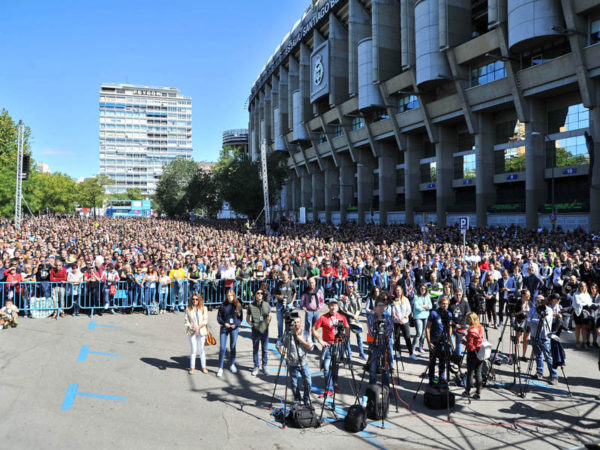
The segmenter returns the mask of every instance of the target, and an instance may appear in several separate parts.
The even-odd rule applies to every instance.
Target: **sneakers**
[[[473,399],[478,400],[480,399],[480,395],[479,393],[475,393],[472,397]]]
[[[265,373],[266,375],[266,367],[264,366],[260,368],[260,373],[264,375]]]
[[[467,399],[470,395],[469,391],[465,390],[462,394],[463,397],[467,397]]]
[[[359,355],[359,359],[364,360],[368,359],[366,358],[368,357],[364,354],[360,354],[362,355]]]
[[[423,347],[419,347],[419,352],[421,353],[425,353],[425,351]]]
[[[531,379],[536,380],[540,380],[538,379],[543,378],[543,374],[536,373],[531,376]]]
[[[216,376],[220,378],[223,376],[223,369],[221,368],[219,368],[217,372]]]
[[[251,372],[252,377],[253,376],[256,376],[258,374],[259,370],[256,366]]]
[[[110,311],[110,313],[114,315],[115,314],[116,314],[115,310],[111,308]]]
[[[238,372],[237,368],[235,364],[232,364],[230,367],[231,372],[234,374],[236,374]]]
[[[341,392],[339,387],[336,385],[334,385],[334,389],[335,393],[339,393]]]
[[[321,398],[325,397],[326,394],[327,396],[328,397],[333,397],[333,393],[334,392],[330,391],[325,392],[325,391],[320,394],[319,393],[319,398]]]
[[[557,380],[559,379],[555,378],[550,377],[548,380],[548,384],[550,385],[554,385],[559,381]]]
[[[410,359],[415,360],[415,361],[419,359],[418,358],[416,354],[414,353],[413,352],[410,356]]]

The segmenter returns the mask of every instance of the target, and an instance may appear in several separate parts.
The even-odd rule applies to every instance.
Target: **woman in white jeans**
[[[195,369],[196,355],[200,356],[201,366],[202,373],[207,373],[204,346],[207,333],[208,313],[207,309],[204,305],[202,295],[195,293],[189,300],[185,316],[186,332],[189,338],[191,346],[190,363],[189,374],[194,373]]]

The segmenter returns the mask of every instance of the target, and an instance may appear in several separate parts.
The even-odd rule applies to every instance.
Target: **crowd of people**
[[[155,303],[158,313],[185,309],[186,326],[192,349],[190,371],[195,370],[196,354],[201,358],[201,370],[206,371],[203,349],[206,336],[207,307],[218,307],[220,345],[218,377],[222,375],[227,341],[229,345],[229,370],[236,373],[235,354],[237,334],[244,317],[251,326],[254,352],[253,376],[264,370],[267,363],[268,326],[273,308],[277,322],[277,343],[281,346],[286,312],[293,305],[303,311],[304,323],[294,327],[302,331],[297,351],[317,344],[327,349],[338,317],[356,341],[359,358],[367,359],[364,345],[363,314],[385,316],[390,325],[392,359],[402,347],[413,360],[430,353],[430,384],[434,384],[434,366],[444,364],[443,310],[451,317],[450,336],[452,351],[460,356],[464,344],[471,373],[477,380],[480,369],[471,354],[481,345],[477,326],[500,328],[508,319],[518,331],[519,357],[524,359],[531,340],[536,354],[536,376],[543,376],[543,361],[552,366],[548,335],[575,332],[576,346],[580,351],[596,347],[600,322],[600,236],[578,230],[571,232],[528,231],[515,227],[470,229],[465,247],[457,227],[390,225],[281,224],[273,236],[250,232],[243,221],[185,221],[66,217],[29,219],[17,231],[10,222],[0,222],[0,275],[1,297],[0,325],[17,326],[19,315],[33,315],[33,297],[51,300],[51,316],[78,315],[87,308],[97,313],[147,311]],[[297,352],[298,374],[304,366],[303,351]],[[334,373],[325,391],[337,390]],[[543,333],[535,333],[541,320],[549,324]],[[207,287],[221,294],[208,300]],[[326,375],[330,358],[324,350],[323,358]],[[551,369],[548,383],[556,383],[556,371]],[[541,316],[541,306],[547,307],[550,314]],[[89,301],[64,301],[75,297]],[[443,371],[437,381],[445,382]],[[321,314],[327,302],[328,313]],[[375,325],[367,320],[369,331]]]

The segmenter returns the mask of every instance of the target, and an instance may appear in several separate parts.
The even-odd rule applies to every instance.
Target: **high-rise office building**
[[[154,194],[163,166],[178,157],[192,159],[192,99],[181,95],[177,88],[138,86],[127,84],[103,84],[100,91],[99,111],[100,163],[100,174],[105,175],[114,180],[114,184],[107,187],[107,193],[115,193],[124,192],[128,189],[139,188],[145,196]]]

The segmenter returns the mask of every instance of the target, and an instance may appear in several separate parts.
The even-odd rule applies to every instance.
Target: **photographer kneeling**
[[[333,391],[340,392],[337,386],[338,372],[339,367],[336,363],[332,368],[332,346],[336,343],[349,336],[349,326],[346,319],[342,314],[338,313],[338,304],[337,299],[333,298],[328,303],[329,312],[321,316],[312,328],[312,333],[322,347],[322,351],[321,360],[324,371],[325,385],[325,391],[319,396],[333,396]],[[322,337],[319,337],[317,330],[322,327]]]
[[[394,370],[393,366],[394,362],[393,350],[394,334],[394,326],[392,316],[385,310],[386,305],[384,300],[376,300],[374,312],[370,313],[367,319],[367,325],[369,334],[374,337],[369,363],[369,384],[375,384],[377,381],[377,375],[378,367],[382,374],[382,384],[389,387],[390,378]]]
[[[550,373],[548,384],[552,385],[556,383],[558,379],[556,368],[553,367],[553,361],[551,351],[550,335],[552,326],[553,313],[546,300],[543,296],[539,295],[536,298],[536,307],[530,309],[528,316],[528,323],[534,337],[533,346],[533,350],[536,360],[536,374],[531,377],[536,380],[543,377],[544,368],[543,365],[543,358],[546,362]]]

